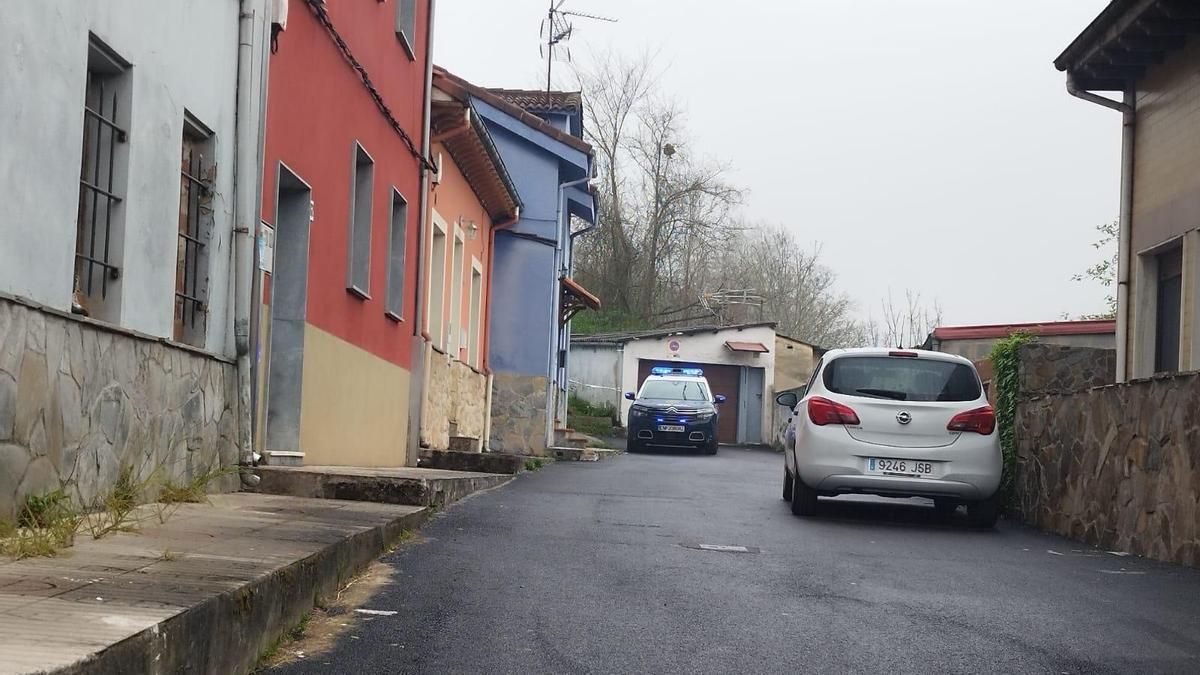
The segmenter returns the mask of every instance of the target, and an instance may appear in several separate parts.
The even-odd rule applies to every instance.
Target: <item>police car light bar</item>
[[[650,374],[657,375],[674,375],[703,376],[703,371],[699,368],[662,367],[653,367]]]

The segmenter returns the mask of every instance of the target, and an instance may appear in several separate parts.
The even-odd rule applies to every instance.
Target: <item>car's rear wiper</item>
[[[906,400],[908,397],[908,393],[895,390],[870,388],[860,388],[855,390],[858,393],[895,400]]]

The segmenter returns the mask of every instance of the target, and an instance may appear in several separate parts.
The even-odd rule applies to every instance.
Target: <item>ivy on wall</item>
[[[1003,457],[1003,475],[1000,490],[1002,504],[1008,505],[1012,497],[1015,478],[1016,456],[1014,439],[1016,409],[1020,391],[1020,385],[1018,377],[1019,348],[1033,339],[1030,335],[1023,333],[1015,333],[995,343],[988,357],[992,366],[992,387],[996,394],[996,419]]]

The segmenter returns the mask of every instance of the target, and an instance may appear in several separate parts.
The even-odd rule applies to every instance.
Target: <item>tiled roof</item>
[[[457,88],[489,104],[518,119],[524,124],[541,132],[554,139],[590,156],[593,148],[586,141],[563,131],[491,90],[473,84],[451,73],[439,66],[434,66],[434,78],[442,89],[453,95],[458,95],[453,89]]]
[[[582,109],[582,101],[580,92],[533,90],[494,88],[489,88],[488,91],[525,110],[574,112]]]
[[[938,340],[1003,338],[1015,333],[1025,333],[1037,336],[1112,334],[1116,332],[1116,322],[1112,320],[1082,320],[1078,321],[1069,321],[1034,323],[1022,323],[968,326],[946,326],[934,328],[933,337]]]

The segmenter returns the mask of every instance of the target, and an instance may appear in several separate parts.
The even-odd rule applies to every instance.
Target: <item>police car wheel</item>
[[[632,438],[627,438],[626,445],[626,453],[631,454],[642,452],[644,450],[644,446],[638,441]]]

